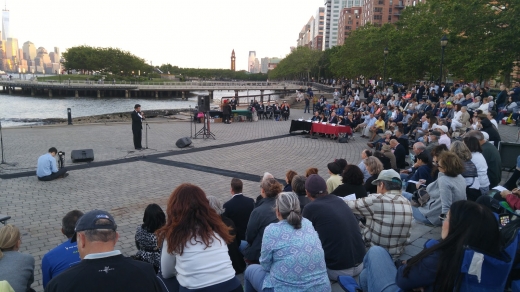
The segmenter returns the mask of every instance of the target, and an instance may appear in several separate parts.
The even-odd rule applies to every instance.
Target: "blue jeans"
[[[381,247],[377,246],[373,246],[367,252],[363,260],[364,268],[359,277],[359,283],[363,291],[378,292],[394,292],[399,290],[399,288],[395,283],[397,270],[388,251]]]
[[[415,220],[424,224],[433,225],[420,211],[417,207],[412,206],[412,208],[413,216]],[[410,201],[412,201],[412,194],[407,192],[402,192],[402,196],[406,198]]]
[[[241,240],[241,242],[239,246],[239,251],[242,252],[243,252],[243,251],[247,246],[248,245],[247,241],[243,240]]]
[[[263,269],[261,265],[253,264],[254,265],[249,265],[244,273],[244,288],[245,292],[255,292],[253,291],[271,292],[275,290],[272,288],[268,288],[262,289],[264,280],[269,273]]]
[[[304,108],[304,113],[307,113],[305,112],[310,113],[309,107],[310,106],[306,104]]]

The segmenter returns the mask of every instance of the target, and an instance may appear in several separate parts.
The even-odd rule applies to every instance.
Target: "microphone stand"
[[[148,137],[147,135],[148,129],[151,129],[148,123],[146,121],[145,124],[145,147],[146,145],[145,149],[148,149]]]
[[[192,125],[193,121],[192,112],[191,105],[189,105],[190,117],[190,138],[194,137],[193,136],[193,127]]]
[[[0,139],[1,157],[1,161],[0,163],[1,165],[16,166],[16,164],[7,163],[4,158],[4,151],[3,140],[2,129],[1,120],[0,122]]]

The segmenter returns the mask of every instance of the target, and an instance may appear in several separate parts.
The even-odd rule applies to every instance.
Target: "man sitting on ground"
[[[161,288],[152,265],[144,262],[134,260],[123,256],[119,250],[113,250],[120,235],[116,232],[117,226],[113,217],[107,211],[93,210],[83,215],[78,221],[71,242],[77,242],[81,262],[67,270],[51,280],[45,289],[46,292],[57,291],[97,291],[101,292],[108,291],[153,291],[162,292]]]
[[[58,151],[55,147],[51,147],[48,152],[48,153],[43,155],[38,158],[36,174],[37,174],[38,180],[43,181],[50,181],[59,178],[63,178],[68,176],[65,166],[58,170],[55,156],[56,156]]]
[[[71,267],[79,263],[81,259],[78,252],[77,243],[73,243],[69,240],[73,237],[76,223],[83,214],[83,212],[76,210],[74,210],[67,213],[63,218],[61,232],[67,237],[67,241],[59,245],[45,254],[42,260],[42,272],[43,286],[45,288],[49,281]]]
[[[245,240],[245,234],[250,215],[254,208],[255,204],[254,199],[247,197],[242,194],[243,186],[243,182],[237,178],[233,178],[231,181],[231,191],[232,198],[223,205],[225,212],[222,214],[232,220],[235,225],[236,229],[236,234],[237,238],[241,241]]]
[[[373,185],[377,185],[377,194],[369,194],[367,198],[362,198],[352,201],[346,201],[347,205],[351,208],[354,214],[365,217],[366,221],[363,230],[363,237],[368,246],[380,246],[388,250],[393,257],[399,257],[403,252],[405,247],[408,243],[413,215],[410,201],[401,195],[402,182],[398,173],[393,170],[382,170],[377,179],[372,182]]]
[[[306,193],[311,202],[304,207],[303,216],[311,221],[320,238],[324,252],[328,275],[330,280],[337,280],[338,275],[358,276],[363,267],[363,259],[366,251],[363,240],[359,231],[358,221],[348,206],[337,196],[328,194],[325,180],[318,175],[314,174],[308,177],[305,183]]]

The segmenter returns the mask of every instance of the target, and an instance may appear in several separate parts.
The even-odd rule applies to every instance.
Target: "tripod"
[[[145,149],[148,149],[148,136],[147,133],[149,128],[150,130],[150,127],[148,123],[146,121],[145,126],[145,147],[146,145]]]
[[[203,139],[210,138],[216,139],[214,134],[210,132],[210,123],[209,119],[210,117],[209,112],[204,112],[204,123],[202,128],[195,134],[194,138],[198,138],[199,134]]]
[[[4,155],[4,149],[3,142],[2,129],[1,120],[0,123],[0,140],[1,156],[1,160],[0,164],[12,166],[16,166],[16,164],[7,163],[5,160]]]

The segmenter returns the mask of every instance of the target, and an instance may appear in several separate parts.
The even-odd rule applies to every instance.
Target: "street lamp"
[[[441,46],[442,50],[441,55],[440,72],[439,83],[443,82],[442,81],[443,69],[442,70],[443,65],[443,61],[445,48],[446,47],[448,42],[448,39],[445,34],[441,39]]]
[[[386,62],[387,56],[389,52],[388,48],[386,47],[385,46],[384,53],[384,69],[383,82],[383,86],[382,86],[384,90],[384,88],[386,80]]]

